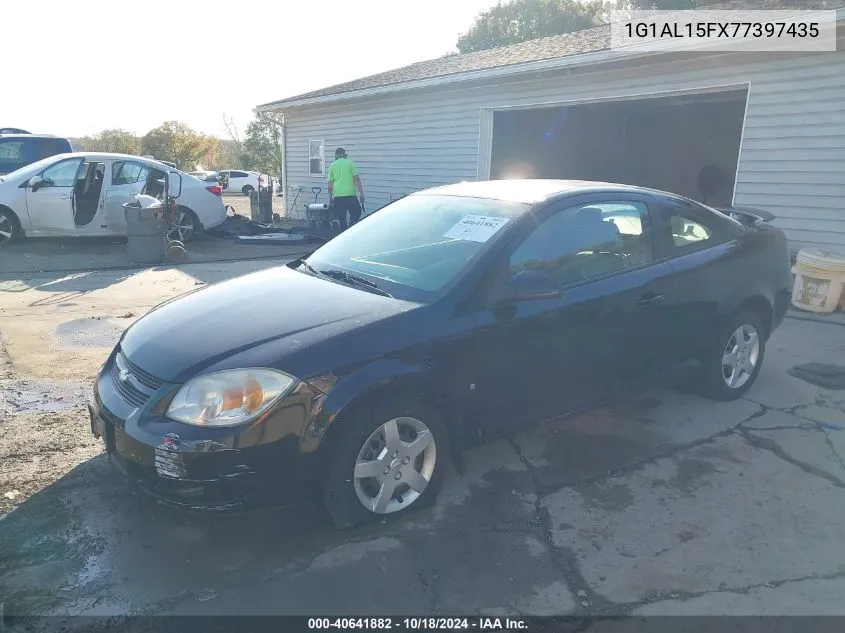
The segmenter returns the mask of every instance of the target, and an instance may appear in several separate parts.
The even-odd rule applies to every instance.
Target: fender
[[[324,394],[313,411],[312,418],[306,428],[300,449],[304,452],[311,452],[316,449],[335,421],[342,413],[346,412],[355,400],[379,390],[388,388],[398,391],[417,390],[429,391],[433,364],[429,359],[414,359],[386,358],[362,365],[342,377],[329,374],[316,377],[306,381]]]
[[[330,375],[316,377],[306,381],[324,394],[315,406],[312,416],[301,439],[300,450],[304,453],[312,453],[327,442],[339,429],[334,424],[360,400],[384,391],[385,395],[412,394],[419,396],[423,404],[438,410],[448,421],[447,427],[450,435],[453,456],[456,466],[460,469],[460,431],[463,419],[446,390],[438,382],[437,377],[441,375],[432,359],[426,355],[415,357],[395,357],[378,360],[359,367],[340,378]]]

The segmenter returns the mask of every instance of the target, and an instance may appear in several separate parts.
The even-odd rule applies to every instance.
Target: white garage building
[[[764,208],[774,213],[795,249],[808,245],[845,250],[845,42],[842,9],[838,11],[838,51],[821,53],[694,53],[638,52],[609,48],[610,32],[607,26],[480,52],[440,58],[260,106],[256,110],[284,113],[284,185],[289,205],[295,188],[303,187],[296,207],[313,200],[312,187],[322,187],[321,201],[327,201],[325,176],[335,148],[342,145],[359,167],[367,196],[367,210],[373,210],[400,196],[427,187],[466,180],[512,177],[549,177],[614,181],[659,188],[702,199],[697,180],[703,167],[715,165],[729,178],[723,199],[729,203]]]

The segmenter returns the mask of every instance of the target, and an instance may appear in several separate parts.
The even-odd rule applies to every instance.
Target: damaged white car
[[[0,178],[0,247],[21,237],[101,236],[122,236],[127,233],[123,204],[134,200],[137,193],[144,193],[155,196],[168,167],[157,161],[130,155],[99,153],[70,153],[53,156],[29,165]],[[180,241],[189,240],[204,230],[217,226],[225,220],[226,210],[221,197],[223,188],[191,178],[181,172],[182,177],[182,192],[179,199],[178,230]]]

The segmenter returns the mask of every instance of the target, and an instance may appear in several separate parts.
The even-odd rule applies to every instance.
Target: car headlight
[[[195,426],[214,427],[226,427],[239,425],[254,419],[266,411],[289,391],[297,383],[296,379],[284,373],[269,369],[240,369],[217,372],[197,377],[184,384],[170,403],[166,415],[170,419]]]

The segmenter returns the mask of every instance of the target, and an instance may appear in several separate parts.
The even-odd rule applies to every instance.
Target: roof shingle
[[[279,100],[259,107],[280,106],[304,100],[415,81],[527,63],[561,58],[610,49],[611,27],[607,24],[572,33],[546,37],[515,44],[464,54],[453,55],[415,63],[411,65]],[[711,10],[775,10],[782,9],[827,10],[840,8],[845,4],[844,0],[813,0],[797,2],[793,0],[728,0],[701,7]]]

